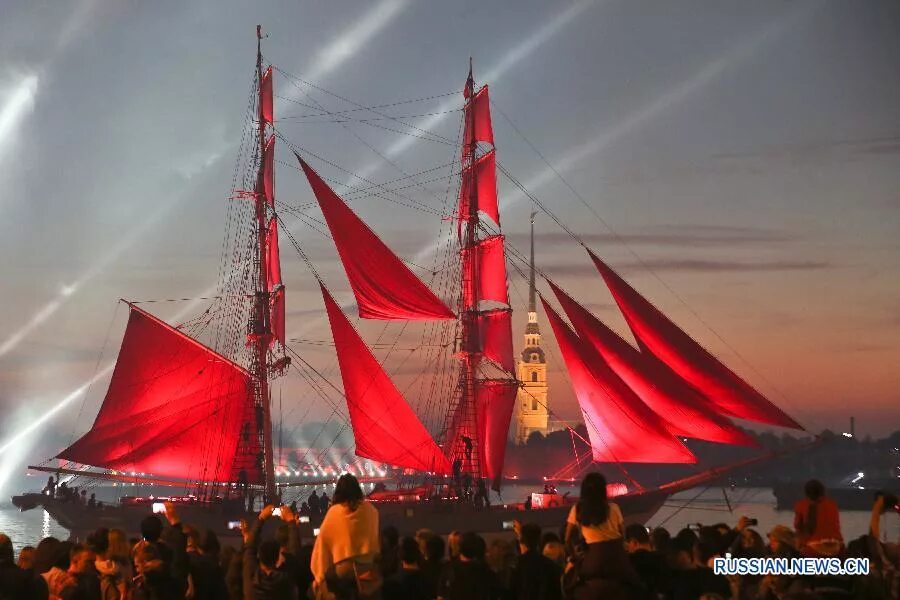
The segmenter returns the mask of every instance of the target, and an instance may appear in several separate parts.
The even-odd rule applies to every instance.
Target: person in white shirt
[[[314,588],[318,597],[328,597],[328,592],[334,593],[341,588],[357,588],[362,598],[374,594],[380,587],[380,576],[375,564],[380,551],[379,522],[378,512],[371,503],[363,499],[363,494],[357,479],[353,475],[345,474],[337,482],[331,506],[327,510],[314,546],[311,559],[311,570],[314,577]]]
[[[615,594],[631,597],[631,592],[639,593],[641,585],[624,548],[624,518],[617,504],[608,501],[606,480],[601,473],[589,473],[582,482],[580,499],[572,508],[567,519],[566,536],[566,546],[572,552],[576,545],[577,533],[584,542],[583,552],[573,552],[578,557],[566,569],[577,569],[580,591],[575,597],[619,597]]]

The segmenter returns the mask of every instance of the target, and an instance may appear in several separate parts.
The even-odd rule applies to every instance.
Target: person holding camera
[[[900,594],[900,549],[897,542],[881,541],[881,518],[884,513],[890,511],[900,511],[897,496],[880,490],[876,495],[873,503],[868,534],[851,541],[847,547],[847,555],[854,558],[869,558],[870,570],[866,576],[854,578],[853,586],[856,597],[879,599],[897,598]]]

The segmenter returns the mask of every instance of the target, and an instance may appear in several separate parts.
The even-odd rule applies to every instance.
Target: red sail
[[[542,298],[542,302],[566,365],[587,426],[595,461],[608,462],[665,463],[696,463],[696,458],[683,444],[669,433],[665,421],[642,402],[634,393],[603,361],[593,348],[583,342]]]
[[[721,414],[771,425],[802,429],[799,424],[704,349],[630,286],[592,252],[587,250],[611,292],[641,348],[661,361],[715,404]]]
[[[270,219],[267,231],[266,247],[267,253],[266,257],[268,274],[267,278],[270,292],[278,286],[282,284],[280,262],[278,235],[277,218],[274,217]]]
[[[488,86],[485,85],[476,93],[474,99],[471,99],[465,106],[465,121],[466,125],[465,129],[463,151],[465,155],[473,142],[472,132],[469,126],[472,120],[472,116],[471,111],[474,111],[474,119],[475,123],[474,132],[474,140],[477,142],[486,142],[492,145],[494,144],[491,119]]]
[[[494,487],[498,490],[501,479],[510,424],[518,388],[518,382],[514,380],[478,380],[475,391],[478,438],[480,442],[480,462],[482,466],[482,472],[494,482]]]
[[[241,435],[242,418],[252,401],[249,374],[239,366],[133,305],[108,391],[91,430],[59,454],[59,458],[87,465],[122,471],[132,471],[196,481],[236,481],[234,468],[237,449]],[[247,472],[247,481],[260,481],[261,472]]]
[[[455,318],[454,313],[423,283],[408,268],[375,234],[327,185],[310,166],[297,156],[323,212],[357,301],[360,317],[370,319],[393,320],[446,320]]]
[[[263,75],[260,87],[260,116],[263,122],[269,123],[273,123],[273,87],[272,66],[269,66]]]
[[[688,386],[664,365],[644,355],[624,340],[552,282],[547,281],[580,337],[591,344],[617,375],[656,413],[665,417],[670,434],[714,442],[750,446],[758,446],[753,439],[725,418],[719,415],[709,401]]]
[[[511,314],[511,309],[497,309],[480,312],[477,317],[479,324],[479,330],[481,338],[482,353],[488,358],[492,360],[509,373],[513,373],[515,368],[513,353]]]
[[[473,250],[477,258],[476,270],[479,289],[478,299],[483,300],[491,300],[508,304],[507,284],[504,251],[504,235],[495,235],[478,241],[474,248],[464,248],[461,252],[463,256],[463,273],[471,273],[469,264],[472,259]],[[470,280],[464,283],[464,306],[471,306],[473,297]]]
[[[323,285],[321,287],[334,339],[358,456],[396,466],[449,475],[450,469],[449,462],[426,429]]]
[[[496,223],[500,225],[497,195],[496,162],[496,155],[494,149],[477,159],[472,167],[464,169],[461,180],[459,207],[459,224],[462,225],[468,217],[469,213],[468,203],[470,198],[473,175],[475,180],[478,203],[478,209],[490,217]]]
[[[263,156],[263,192],[269,206],[274,209],[274,143],[275,139],[273,134],[266,144]]]
[[[285,324],[286,324],[285,313],[285,287],[280,285],[271,297],[271,302],[270,323],[273,336],[273,343],[277,339],[282,345],[286,345]]]

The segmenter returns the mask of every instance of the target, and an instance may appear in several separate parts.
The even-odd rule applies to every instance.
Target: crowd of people
[[[686,528],[672,534],[662,527],[650,530],[639,524],[628,525],[618,505],[607,498],[606,480],[594,472],[583,479],[580,497],[559,533],[546,531],[526,519],[514,522],[513,535],[494,536],[489,543],[475,532],[452,532],[446,539],[424,528],[411,537],[401,537],[395,527],[380,527],[378,513],[351,474],[340,477],[331,499],[316,495],[301,506],[266,506],[255,519],[241,524],[242,547],[222,546],[213,532],[201,531],[180,520],[176,504],[165,503],[165,520],[151,514],[140,523],[140,539],[129,539],[118,529],[98,529],[81,544],[46,537],[35,547],[24,547],[15,558],[10,538],[0,533],[0,599],[102,600],[223,599],[227,600],[366,598],[425,600],[555,600],[559,599],[776,600],[828,598],[889,599],[898,597],[897,545],[880,542],[879,522],[886,498],[880,495],[874,502],[870,533],[845,544],[841,534],[839,511],[820,483],[813,481],[806,485],[806,498],[796,505],[794,527],[778,525],[762,536],[753,520],[743,516],[732,526],[724,523]],[[711,569],[714,559],[727,555],[735,557],[868,557],[870,574],[851,577],[822,577],[775,575],[722,576]],[[300,544],[300,512],[322,511],[325,515],[313,544]]]
[[[88,496],[87,490],[81,490],[76,486],[70,488],[65,481],[58,484],[58,478],[55,480],[51,474],[47,483],[41,492],[48,495],[52,498],[58,499],[64,502],[68,502],[79,503],[89,508],[103,508],[103,501],[96,501],[96,495],[92,493]]]

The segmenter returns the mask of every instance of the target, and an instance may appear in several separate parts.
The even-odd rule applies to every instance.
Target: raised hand
[[[289,523],[293,523],[296,519],[296,515],[293,513],[288,505],[283,505],[281,508],[281,518],[284,522]]]
[[[259,514],[258,518],[262,521],[267,519],[272,516],[273,512],[274,512],[275,506],[270,504],[270,505],[265,506]]]
[[[170,501],[165,501],[164,504],[165,511],[165,515],[170,524],[171,525],[175,525],[180,522],[177,512],[176,507],[174,503]]]

